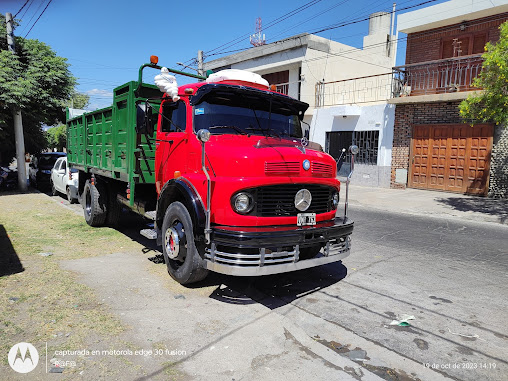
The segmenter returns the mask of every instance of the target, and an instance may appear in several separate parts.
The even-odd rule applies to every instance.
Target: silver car
[[[69,168],[67,161],[67,157],[61,157],[56,161],[54,166],[51,172],[51,191],[52,195],[56,195],[60,193],[66,194],[68,199],[69,203],[74,203],[78,201],[78,170],[73,168]]]

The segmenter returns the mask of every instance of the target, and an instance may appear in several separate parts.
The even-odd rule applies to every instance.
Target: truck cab
[[[161,103],[157,128],[157,146],[155,158],[156,187],[158,194],[156,225],[170,274],[178,271],[186,262],[183,252],[188,242],[185,232],[185,223],[177,218],[165,219],[177,187],[186,188],[179,193],[191,193],[193,221],[193,240],[198,252],[200,242],[202,246],[199,256],[202,268],[226,274],[248,276],[263,275],[295,270],[341,260],[349,254],[353,222],[345,217],[336,217],[341,183],[336,179],[337,163],[319,145],[308,141],[302,119],[308,105],[272,90],[259,75],[233,70],[225,70],[211,76],[205,81],[179,87],[177,100],[166,94]]]

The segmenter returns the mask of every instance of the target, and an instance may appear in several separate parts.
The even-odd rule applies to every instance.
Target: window
[[[179,101],[175,103],[171,102],[167,102],[163,104],[162,118],[161,131],[169,133],[174,132],[181,132],[185,131],[186,127],[186,106],[183,101]]]
[[[379,138],[379,130],[372,130],[370,131],[349,131],[327,132],[325,150],[337,160],[340,156],[344,148],[346,151],[346,157],[344,161],[343,170],[341,170],[340,175],[348,174],[349,170],[350,156],[348,149],[352,144],[359,146],[359,152],[355,158],[355,162],[361,164],[377,165]]]
[[[479,54],[484,52],[484,47],[487,42],[487,35],[484,31],[483,33],[467,34],[451,38],[443,39],[442,44],[441,58],[443,59],[466,56],[470,55]]]
[[[277,91],[286,95],[288,95],[289,75],[289,70],[285,70],[287,71],[283,71],[267,74],[261,76],[268,81],[270,85],[276,85],[277,89]]]
[[[355,160],[357,163],[366,164],[377,165],[378,150],[379,136],[379,131],[375,131],[355,131],[353,135],[353,143],[359,147],[359,152],[356,156]]]
[[[53,168],[56,170],[59,170],[60,169],[61,161],[62,160],[57,160],[55,163]]]
[[[290,107],[290,105],[281,103],[275,100],[270,103],[268,99],[260,98],[253,98],[250,103],[246,96],[242,97],[231,95],[227,98],[224,96],[201,102],[194,110],[194,129],[197,131],[202,128],[208,128],[212,134],[238,134],[283,137],[292,137],[299,138],[303,137],[303,132],[297,110]]]
[[[65,170],[66,170],[66,161],[64,160],[62,160],[62,164],[60,169]]]

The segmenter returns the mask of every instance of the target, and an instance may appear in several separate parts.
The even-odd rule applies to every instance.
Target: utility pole
[[[197,58],[198,70],[198,75],[204,76],[203,63],[203,51],[199,49]]]
[[[393,38],[394,28],[395,18],[396,4],[394,1],[393,6],[393,8],[391,16],[391,21],[390,32],[388,50],[388,57],[392,56],[391,55],[391,54],[395,54],[394,43]]]
[[[25,150],[23,130],[21,109],[12,107],[11,110],[14,121],[14,126],[16,150],[17,167],[18,175],[18,187],[23,192],[27,192],[27,182],[25,160]],[[13,30],[13,24],[14,22],[11,13],[6,13],[6,19],[7,41],[9,50],[15,55],[15,44]]]

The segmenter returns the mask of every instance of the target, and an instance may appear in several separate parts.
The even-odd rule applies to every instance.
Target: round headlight
[[[232,204],[234,209],[237,213],[244,214],[248,213],[252,208],[254,203],[251,195],[247,193],[243,192],[237,194],[233,197]]]
[[[332,203],[333,209],[337,209],[337,207],[339,203],[339,193],[335,192],[332,197]]]

